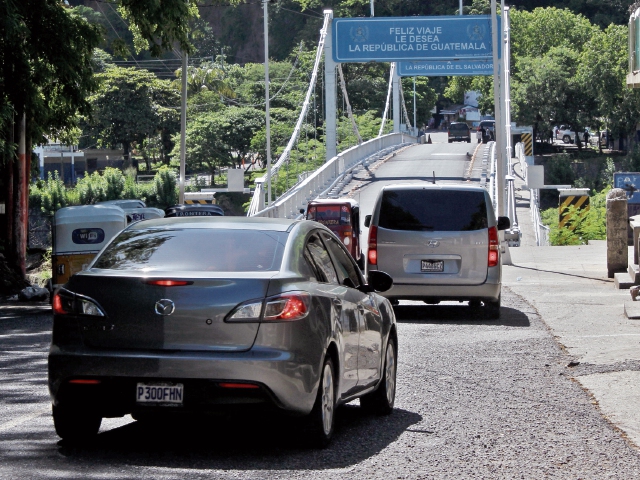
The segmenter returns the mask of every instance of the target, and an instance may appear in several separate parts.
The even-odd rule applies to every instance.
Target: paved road
[[[215,419],[153,425],[140,424],[128,418],[106,420],[96,442],[78,447],[67,446],[56,437],[49,414],[45,372],[51,317],[47,310],[14,312],[2,305],[0,311],[0,478],[337,478],[516,478],[640,478],[640,457],[595,409],[589,396],[570,377],[567,359],[533,308],[506,288],[501,320],[488,321],[473,317],[465,305],[429,306],[409,302],[397,307],[400,340],[397,409],[389,418],[363,415],[356,402],[340,410],[336,439],[326,451],[301,449],[294,426],[281,419]]]
[[[572,377],[571,358],[561,349],[536,308],[505,286],[501,320],[489,321],[475,317],[465,305],[453,304],[430,306],[408,301],[395,308],[399,323],[399,356],[397,409],[391,416],[379,418],[362,414],[356,402],[340,409],[336,437],[328,449],[320,451],[302,449],[292,422],[277,418],[196,419],[189,422],[146,424],[127,419],[106,419],[96,441],[76,448],[59,441],[53,430],[46,387],[46,354],[50,337],[51,315],[46,306],[0,305],[0,478],[303,478],[307,479],[344,478],[350,479],[389,478],[640,478],[640,455],[596,409],[593,399]]]

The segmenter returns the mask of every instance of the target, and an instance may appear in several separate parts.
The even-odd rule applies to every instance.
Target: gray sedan
[[[317,222],[239,217],[204,217],[196,218],[167,218],[138,222],[124,229],[96,258],[88,269],[76,274],[53,296],[54,326],[48,365],[54,424],[59,437],[75,441],[97,434],[102,418],[131,415],[136,418],[167,414],[261,408],[303,415],[306,437],[319,446],[326,446],[333,435],[335,407],[359,397],[363,407],[381,414],[390,414],[394,406],[397,351],[396,321],[389,301],[374,292],[392,288],[392,278],[382,272],[371,272],[367,283],[351,256],[331,231]]]

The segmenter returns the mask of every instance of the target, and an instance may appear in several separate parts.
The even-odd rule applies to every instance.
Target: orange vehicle
[[[340,198],[338,199],[317,199],[309,202],[306,215],[307,219],[316,221],[326,226],[336,234],[342,241],[353,257],[362,268],[364,267],[360,243],[360,224],[359,205],[355,200],[348,198]]]

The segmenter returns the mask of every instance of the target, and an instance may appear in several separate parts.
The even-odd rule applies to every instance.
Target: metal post
[[[416,78],[414,75],[413,80],[413,108],[414,106],[413,113],[413,124],[415,131],[417,137],[419,130],[417,125],[416,102]]]
[[[398,63],[394,62],[392,81],[393,103],[393,133],[400,133],[401,114],[400,99],[400,78],[398,74],[397,64]]]
[[[270,205],[272,200],[271,183],[271,161],[270,128],[270,110],[269,87],[269,57],[268,34],[268,0],[263,0],[264,20],[264,53],[265,83],[265,111],[266,133],[266,144],[267,166],[267,205]]]
[[[332,50],[331,21],[327,27],[329,32],[325,39],[324,55],[325,67],[325,116],[326,160],[329,160],[337,155],[336,134],[337,126],[337,122],[336,118],[337,114],[336,109],[337,93],[336,76],[336,64],[333,59]],[[334,18],[332,13],[331,20]]]
[[[459,0],[459,15],[462,16],[463,14],[463,0]]]
[[[374,0],[370,0],[370,9],[371,15],[369,16],[373,17],[374,15]]]
[[[180,167],[179,190],[179,203],[184,204],[185,180],[186,145],[186,117],[187,95],[187,84],[188,74],[187,70],[188,64],[188,55],[186,51],[183,51],[182,64],[182,69],[181,116],[181,129],[180,152]]]
[[[500,147],[502,141],[504,141],[504,131],[501,116],[500,85],[500,64],[498,56],[498,49],[502,45],[499,39],[503,37],[498,33],[497,11],[496,0],[491,0],[492,35],[493,47],[494,83],[494,94],[495,126],[497,149],[496,147],[497,165],[497,176],[496,180],[498,188],[496,189],[497,193],[496,204],[497,202],[497,213],[500,217],[504,215],[504,191],[503,160],[504,152]]]

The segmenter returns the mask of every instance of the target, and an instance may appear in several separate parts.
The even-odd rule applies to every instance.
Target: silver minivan
[[[483,312],[487,318],[498,318],[500,314],[501,290],[501,261],[498,231],[510,228],[508,216],[496,218],[488,192],[479,186],[416,184],[398,184],[383,187],[378,196],[372,214],[365,217],[365,226],[370,227],[366,271],[379,270],[387,272],[394,280],[392,288],[383,294],[394,304],[400,299],[424,301],[429,304],[436,304],[442,301],[468,301],[471,307],[483,307]]]

